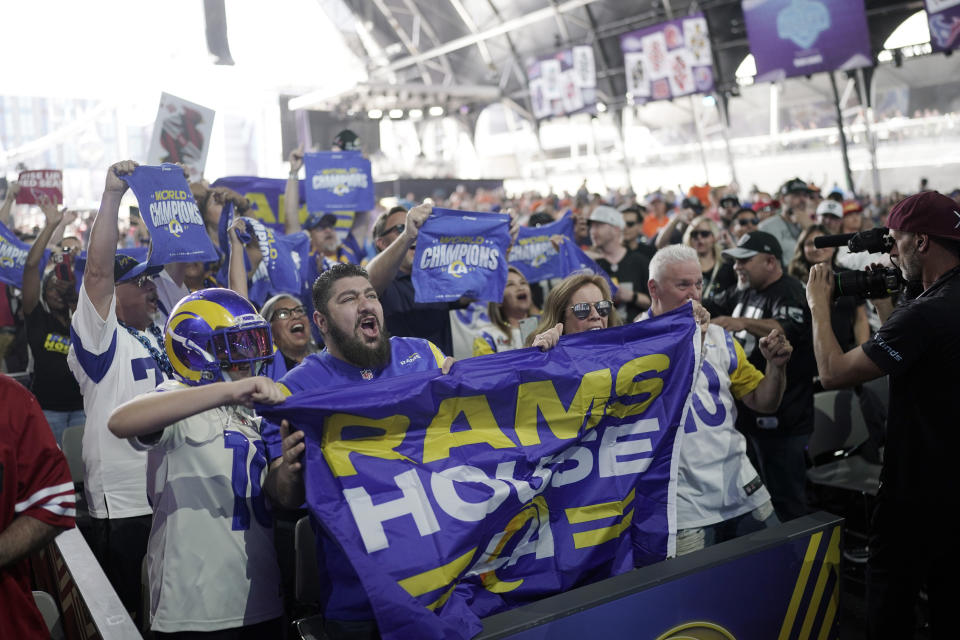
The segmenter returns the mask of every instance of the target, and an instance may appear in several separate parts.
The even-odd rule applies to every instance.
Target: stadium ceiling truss
[[[339,15],[337,22],[350,48],[367,64],[369,79],[345,90],[314,92],[292,99],[291,108],[337,111],[352,114],[373,109],[427,110],[438,106],[465,117],[472,129],[482,108],[497,101],[532,121],[526,67],[534,60],[579,45],[592,45],[596,62],[598,99],[614,109],[625,104],[626,86],[619,37],[626,32],[699,11],[705,14],[709,27],[719,93],[724,96],[738,91],[734,73],[749,51],[740,0],[482,0],[316,0],[329,15]],[[905,19],[923,7],[922,0],[865,0],[873,52],[879,54],[887,37]]]

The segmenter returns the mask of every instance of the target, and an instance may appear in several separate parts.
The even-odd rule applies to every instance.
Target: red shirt
[[[28,516],[53,526],[67,528],[74,527],[75,506],[74,487],[66,460],[57,446],[51,430],[34,396],[22,386],[7,376],[0,375],[0,532],[5,531],[17,517]],[[0,638],[23,638],[48,637],[46,626],[32,596],[27,558],[0,569],[0,602],[4,611],[0,618]]]

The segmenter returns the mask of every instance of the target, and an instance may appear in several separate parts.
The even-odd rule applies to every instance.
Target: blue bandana
[[[22,281],[26,258],[31,246],[19,240],[16,235],[0,222],[0,282],[8,283],[18,288],[22,288]],[[50,250],[45,250],[39,266],[39,271],[41,275],[50,255]]]
[[[465,296],[481,302],[502,302],[508,268],[506,256],[510,241],[509,234],[510,217],[506,214],[480,213],[435,208],[419,231],[411,277],[415,288],[415,301],[419,303],[445,302],[454,301]]]

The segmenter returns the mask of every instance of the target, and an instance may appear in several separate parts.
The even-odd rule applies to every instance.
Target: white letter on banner
[[[574,446],[565,450],[552,461],[556,464],[552,478],[552,487],[558,487],[578,482],[589,476],[593,468],[593,455],[586,447]],[[561,470],[561,465],[565,465],[566,461],[572,461],[576,464],[573,467]]]
[[[386,521],[411,514],[421,536],[425,536],[438,532],[440,527],[416,471],[412,469],[394,477],[394,481],[403,493],[402,497],[386,502],[374,505],[370,496],[363,487],[344,489],[344,495],[368,553],[384,549],[389,546],[383,526]]]
[[[441,508],[452,517],[465,522],[478,522],[498,508],[509,495],[509,486],[500,480],[492,479],[485,475],[483,471],[473,466],[461,465],[432,474],[431,484],[434,497]],[[493,491],[492,495],[486,495],[486,492],[471,488],[471,492],[476,494],[483,499],[477,502],[468,502],[462,499],[457,492],[454,482],[483,484]]]
[[[537,466],[531,474],[532,478],[537,478],[541,480],[538,488],[533,488],[530,483],[525,480],[514,478],[515,460],[498,464],[495,474],[495,478],[508,483],[513,486],[521,503],[527,503],[545,490],[552,474],[552,470],[545,466],[552,462],[552,457],[542,457]]]
[[[648,456],[621,462],[616,459],[622,456],[630,456],[643,453],[648,453],[652,451],[652,445],[649,438],[619,441],[620,437],[644,433],[654,432],[660,430],[658,418],[648,418],[632,423],[616,426],[608,426],[603,434],[598,453],[599,465],[599,477],[621,476],[644,472],[648,467],[652,458]]]

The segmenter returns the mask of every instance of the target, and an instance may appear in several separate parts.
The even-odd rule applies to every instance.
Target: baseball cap
[[[750,258],[760,253],[767,253],[775,256],[778,260],[782,260],[782,251],[779,243],[775,237],[768,233],[760,231],[756,231],[742,235],[738,242],[737,247],[723,251],[723,255],[735,259],[743,259]]]
[[[960,240],[960,208],[952,199],[935,191],[926,191],[908,197],[895,204],[887,217],[887,227],[893,230],[924,233],[953,240]]]
[[[587,220],[593,222],[599,222],[609,224],[621,230],[626,226],[621,213],[615,209],[609,206],[602,205],[595,208]]]
[[[533,214],[529,217],[528,224],[529,227],[536,227],[554,222],[554,219],[548,212],[540,211]]]
[[[754,202],[752,206],[753,210],[757,212],[768,211],[775,211],[780,208],[780,204],[779,200],[772,200],[770,201],[760,201]]]
[[[163,265],[150,265],[146,262],[139,262],[134,258],[130,256],[122,254],[116,254],[114,268],[114,277],[115,285],[132,280],[140,276],[151,276],[159,274],[163,269]]]
[[[691,209],[699,214],[703,211],[703,206],[700,200],[697,196],[689,196],[682,201],[681,207]]]
[[[333,145],[345,151],[359,151],[361,146],[360,140],[356,133],[348,129],[344,129],[335,136],[333,141]]]
[[[816,211],[817,216],[820,217],[827,215],[833,216],[837,218],[842,218],[844,213],[844,208],[842,204],[833,200],[824,200],[818,204]]]
[[[808,193],[810,192],[810,188],[808,184],[798,177],[787,181],[781,188],[781,194],[798,193],[796,192]]]
[[[845,216],[849,214],[857,213],[861,213],[863,210],[863,206],[859,201],[855,200],[848,200],[843,202],[843,215]]]
[[[312,213],[305,221],[302,226],[306,230],[312,230],[318,227],[327,225],[332,227],[336,225],[337,219],[336,215],[329,213]]]
[[[730,203],[731,206],[739,206],[740,204],[738,197],[734,195],[726,195],[721,198],[719,202],[720,206],[726,206],[727,203]]]

